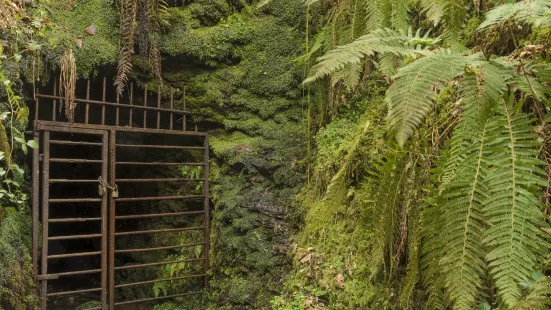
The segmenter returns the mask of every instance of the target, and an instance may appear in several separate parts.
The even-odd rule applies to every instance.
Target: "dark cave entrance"
[[[31,116],[35,121],[40,147],[36,152],[40,177],[33,182],[39,201],[32,204],[37,236],[39,222],[46,225],[48,240],[42,242],[42,253],[35,252],[33,256],[41,286],[44,309],[78,308],[83,309],[151,309],[154,302],[183,297],[201,299],[196,294],[207,285],[209,221],[208,184],[204,179],[208,172],[208,140],[186,116],[178,115],[176,108],[184,99],[172,90],[165,96],[142,90],[141,95],[132,87],[133,93],[122,99],[105,91],[105,79],[85,84],[77,90],[77,103],[74,124],[67,124],[54,91],[47,95],[38,95],[38,103],[31,107]],[[44,145],[46,134],[49,138],[48,146]],[[104,186],[97,180],[101,175]],[[43,154],[49,148],[48,157]],[[93,93],[101,95],[95,99]]]

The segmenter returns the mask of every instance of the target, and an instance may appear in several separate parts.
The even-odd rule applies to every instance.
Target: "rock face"
[[[236,11],[207,9],[216,3],[225,1],[198,1],[179,9],[184,17],[170,21],[174,28],[164,37],[163,51],[173,56],[164,62],[164,77],[174,85],[182,89],[186,86],[188,107],[193,111],[194,119],[211,127],[211,190],[214,206],[212,226],[212,248],[211,309],[267,309],[272,296],[280,290],[282,278],[289,264],[286,253],[292,229],[293,197],[303,184],[303,167],[297,163],[303,155],[305,130],[302,121],[303,96],[301,84],[303,69],[291,62],[302,54],[303,34],[300,30],[304,12],[300,1],[280,0],[264,7],[260,12],[248,7]]]

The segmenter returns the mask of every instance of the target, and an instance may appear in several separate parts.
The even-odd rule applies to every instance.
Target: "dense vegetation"
[[[155,91],[159,85],[185,90],[195,119],[208,127],[211,134],[213,214],[211,290],[203,300],[180,299],[157,305],[156,309],[366,309],[551,309],[550,191],[551,75],[551,0],[500,1],[434,0],[204,0],[182,1],[130,0],[108,2],[101,0],[33,1],[0,0],[0,149],[2,156],[0,203],[0,309],[36,309],[30,262],[29,169],[24,165],[26,149],[37,145],[24,139],[32,85],[46,83],[61,71],[67,79],[63,89],[70,95],[73,72],[80,78],[109,75],[121,93],[130,79]],[[183,272],[186,266],[168,266],[157,273],[159,279]],[[158,296],[179,288],[174,285],[146,287]],[[179,237],[183,244],[196,237],[184,234]]]

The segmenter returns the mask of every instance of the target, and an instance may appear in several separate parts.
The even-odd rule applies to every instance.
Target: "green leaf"
[[[22,57],[22,55],[20,54],[15,53],[13,57],[15,58],[13,59],[17,62],[20,62]]]
[[[39,147],[39,146],[36,141],[32,140],[28,140],[30,141],[27,141],[27,145],[31,148],[34,149],[38,149]]]

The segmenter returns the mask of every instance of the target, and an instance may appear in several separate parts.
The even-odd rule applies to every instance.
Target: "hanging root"
[[[132,69],[132,57],[134,53],[134,42],[136,18],[137,6],[137,0],[126,0],[121,5],[120,30],[120,45],[118,69],[114,84],[116,87],[117,91],[121,96],[125,85],[128,79],[128,75]]]
[[[76,105],[75,100],[76,76],[76,64],[75,59],[71,50],[66,51],[61,60],[61,73],[60,78],[59,89],[60,97],[64,98],[60,101],[60,110],[64,104],[65,107],[65,115],[67,119],[70,123],[74,123],[74,113]]]

